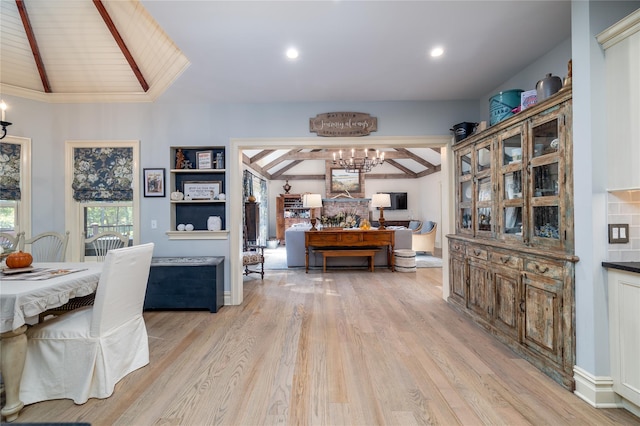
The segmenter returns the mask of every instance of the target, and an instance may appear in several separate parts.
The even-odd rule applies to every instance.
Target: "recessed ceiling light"
[[[299,54],[298,50],[294,48],[289,48],[286,52],[286,54],[287,58],[291,59],[295,59],[298,58]]]
[[[438,46],[438,47],[433,48],[430,53],[431,57],[438,57],[443,55],[444,51],[444,49],[443,48]]]

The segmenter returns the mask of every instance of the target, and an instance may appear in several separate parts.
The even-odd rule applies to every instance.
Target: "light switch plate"
[[[609,244],[623,244],[629,242],[629,224],[608,224],[609,236]]]

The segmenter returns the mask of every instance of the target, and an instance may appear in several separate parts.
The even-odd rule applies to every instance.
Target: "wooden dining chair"
[[[94,306],[77,310],[29,328],[27,332],[27,350],[20,390],[20,399],[26,404],[55,399],[71,399],[77,404],[85,403],[89,398],[108,398],[114,391],[115,385],[125,376],[149,363],[149,352],[148,337],[143,316],[143,308],[154,244],[150,243],[111,250],[107,255],[97,288]]]
[[[65,262],[67,247],[69,239],[69,230],[64,235],[54,232],[45,232],[37,235],[24,241],[25,250],[29,251],[33,257],[33,262]]]
[[[14,235],[9,233],[0,232],[0,247],[2,247],[4,251],[13,251],[22,250],[23,246],[24,236],[24,232],[20,232]]]
[[[103,261],[110,250],[129,246],[128,245],[129,241],[129,236],[113,231],[105,231],[107,232],[102,232],[84,240],[85,244],[85,249],[88,245],[93,251],[97,261]],[[81,253],[84,261],[84,249]]]

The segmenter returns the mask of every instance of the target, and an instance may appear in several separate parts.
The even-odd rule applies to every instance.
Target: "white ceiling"
[[[128,101],[191,102],[263,102],[449,100],[479,99],[570,36],[570,1],[272,1],[102,0],[151,87],[146,95],[139,86],[90,0],[24,0],[54,93],[44,94],[14,1],[0,0],[0,79],[2,92],[54,102]],[[435,45],[445,46],[445,55],[438,59],[429,58],[428,51]],[[301,50],[297,61],[286,60],[284,53],[290,45]]]

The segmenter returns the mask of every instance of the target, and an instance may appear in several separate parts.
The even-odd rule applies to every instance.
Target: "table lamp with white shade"
[[[385,229],[384,225],[385,221],[383,211],[385,207],[391,207],[391,203],[390,194],[386,193],[378,193],[372,195],[372,208],[379,208],[380,212],[379,223],[379,229]]]
[[[311,231],[317,231],[316,226],[316,220],[314,212],[314,208],[322,208],[322,198],[321,194],[314,194],[310,193],[303,195],[303,208],[310,208],[311,222],[312,226]]]

